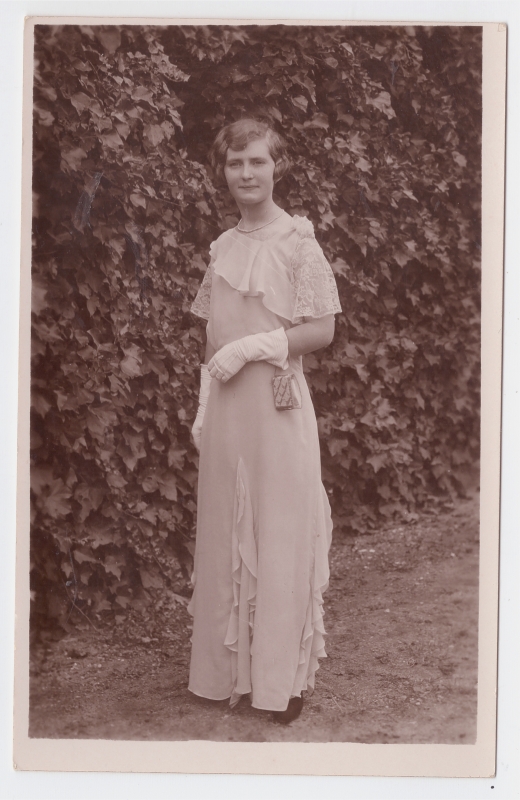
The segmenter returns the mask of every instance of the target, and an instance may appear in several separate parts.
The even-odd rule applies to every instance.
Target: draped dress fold
[[[329,580],[328,554],[332,532],[330,504],[322,483],[317,423],[300,358],[290,359],[289,368],[298,380],[302,396],[302,407],[287,411],[275,410],[272,387],[275,367],[265,361],[249,362],[225,384],[213,379],[201,433],[193,594],[189,607],[193,622],[189,689],[197,695],[216,700],[230,699],[232,707],[243,694],[251,693],[252,705],[260,709],[285,711],[290,697],[313,690],[318,659],[324,657],[323,595]],[[316,240],[310,220],[283,214],[274,224],[256,232],[225,231],[212,245],[210,263],[191,311],[207,321],[207,336],[215,350],[245,335],[290,327],[306,320],[341,311],[334,276]]]

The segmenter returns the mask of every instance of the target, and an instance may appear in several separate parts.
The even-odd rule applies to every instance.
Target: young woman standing
[[[317,242],[309,219],[287,215],[273,200],[273,186],[289,168],[283,141],[267,123],[245,118],[224,128],[217,136],[210,156],[217,176],[224,177],[242,215],[238,226],[223,233],[210,247],[210,264],[191,310],[208,321],[205,363],[201,367],[201,389],[193,436],[200,453],[194,592],[189,608],[194,617],[189,689],[199,696],[236,704],[242,695],[250,693],[253,707],[272,711],[277,722],[290,722],[301,712],[304,690],[312,691],[319,658],[325,656],[322,594],[328,583],[328,553],[332,530],[330,507],[322,482],[316,417],[302,368],[302,355],[329,345],[334,335],[334,314],[341,311],[334,276]]]

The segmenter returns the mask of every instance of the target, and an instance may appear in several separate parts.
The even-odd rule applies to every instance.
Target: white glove
[[[192,428],[192,436],[197,450],[200,451],[201,431],[206,407],[210,392],[211,381],[212,379],[209,373],[207,365],[203,364],[201,366],[201,378],[199,396],[199,403],[196,418]]]
[[[283,327],[271,332],[253,334],[227,344],[218,351],[208,363],[208,369],[211,376],[225,383],[243,367],[246,362],[264,360],[282,369],[288,369],[288,340]]]

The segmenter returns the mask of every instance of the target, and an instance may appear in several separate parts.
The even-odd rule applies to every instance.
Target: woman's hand
[[[260,333],[247,336],[226,345],[215,354],[208,364],[208,369],[211,376],[225,383],[239,371],[247,362],[264,360],[283,369],[287,369],[288,361],[288,341],[283,327],[268,333]]]
[[[219,350],[208,363],[208,368],[210,376],[225,383],[239,371],[245,364],[246,360],[237,349],[237,340],[226,345]]]

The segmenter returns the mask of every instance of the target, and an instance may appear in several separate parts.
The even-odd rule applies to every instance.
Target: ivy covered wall
[[[196,410],[204,327],[188,310],[206,268],[209,243],[239,219],[230,196],[212,180],[205,156],[218,127],[247,113],[268,113],[288,140],[293,167],[277,187],[277,201],[290,213],[308,215],[336,276],[342,304],[332,347],[304,359],[321,431],[323,477],[332,505],[336,532],[365,532],[393,517],[412,516],[435,495],[463,492],[479,458],[481,29],[476,27],[429,27],[235,26],[37,26],[35,40],[32,412],[32,578],[34,622],[67,621],[72,608],[88,616],[122,617],[129,604],[150,603],[161,591],[187,592],[196,512],[197,454],[189,437]]]

